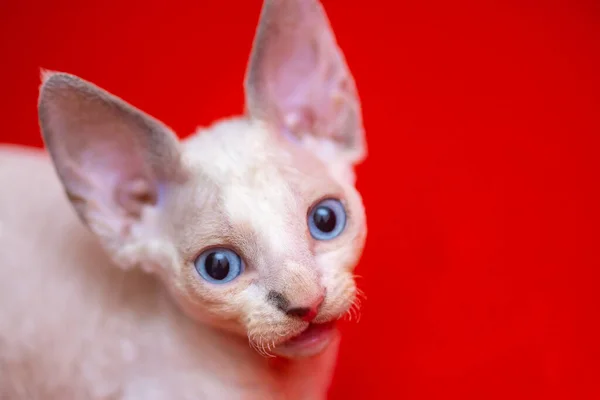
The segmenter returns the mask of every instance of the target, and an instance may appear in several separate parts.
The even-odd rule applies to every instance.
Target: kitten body
[[[324,397],[337,353],[337,337],[324,354],[305,360],[276,361],[261,355],[250,346],[246,337],[193,321],[175,305],[166,289],[156,278],[138,269],[126,270],[114,266],[89,230],[81,223],[65,198],[64,192],[47,156],[42,151],[0,146],[0,186],[6,188],[0,198],[0,399],[14,400],[123,399],[316,399]]]
[[[67,73],[44,72],[39,101],[40,126],[48,152],[12,146],[0,146],[0,247],[0,399],[317,399],[326,397],[340,341],[334,322],[350,312],[358,299],[353,273],[366,239],[366,222],[361,198],[354,186],[353,166],[364,158],[365,148],[359,102],[353,80],[321,6],[317,0],[267,0],[264,4],[245,83],[247,114],[219,121],[181,141],[166,125],[91,83]],[[207,255],[227,258],[227,270],[213,270],[223,264],[208,264]],[[316,223],[315,212],[329,212],[329,226]]]

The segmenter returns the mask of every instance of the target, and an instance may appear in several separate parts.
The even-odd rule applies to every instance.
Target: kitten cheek
[[[317,319],[314,322],[321,323],[343,318],[349,314],[354,305],[357,300],[357,288],[352,274],[345,272],[336,273],[331,275],[328,280],[324,275],[324,284],[327,288],[328,294]]]
[[[205,294],[200,296],[197,292],[192,293],[174,290],[171,295],[182,311],[190,318],[195,321],[233,333],[244,336],[246,332],[243,315],[238,311],[243,307],[238,303],[237,295],[225,296],[228,300],[225,301],[219,296]]]
[[[240,280],[225,286],[212,285],[204,281],[198,275],[192,264],[183,266],[178,275],[174,274],[167,284],[171,296],[188,317],[196,321],[204,323],[230,331],[244,334],[243,323],[243,317],[240,313],[244,302],[242,295],[244,288],[249,284],[244,280]]]
[[[326,322],[340,318],[347,313],[355,299],[357,290],[356,285],[352,271],[348,271],[332,261],[328,263],[323,261],[331,258],[322,256],[318,263],[321,273],[321,280],[327,292],[325,301],[315,322]]]
[[[352,273],[360,259],[361,253],[354,249],[349,248],[349,246],[342,246],[328,251],[324,251],[316,256],[315,260],[323,275],[330,275]]]

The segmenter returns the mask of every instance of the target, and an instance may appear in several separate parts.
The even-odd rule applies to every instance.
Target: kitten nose
[[[319,308],[323,302],[325,296],[320,296],[313,304],[308,307],[294,307],[287,310],[286,314],[290,316],[299,318],[307,322],[312,322],[318,314]]]

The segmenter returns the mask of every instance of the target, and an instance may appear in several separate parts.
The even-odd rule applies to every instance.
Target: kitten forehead
[[[216,206],[230,225],[234,227],[243,226],[251,229],[274,255],[292,251],[302,239],[302,232],[299,223],[304,223],[305,211],[302,211],[298,196],[285,172],[293,172],[287,167],[290,163],[290,155],[272,138],[267,130],[259,125],[251,124],[243,120],[220,122],[209,131],[201,132],[192,140],[187,142],[186,151],[187,161],[199,169],[204,177],[214,183],[219,189]]]
[[[232,185],[225,187],[222,194],[224,212],[231,223],[235,226],[247,224],[260,237],[266,242],[270,251],[281,254],[294,248],[294,243],[298,242],[298,238],[294,237],[295,231],[293,221],[289,216],[295,216],[297,207],[289,189],[285,187],[285,181],[279,176],[270,176],[265,173],[263,177],[258,179],[253,187]]]

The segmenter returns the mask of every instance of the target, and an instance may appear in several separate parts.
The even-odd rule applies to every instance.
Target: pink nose
[[[313,304],[308,307],[298,307],[290,308],[286,313],[291,316],[297,317],[307,322],[312,322],[316,317],[318,313],[320,307],[324,300],[324,296],[320,296]]]

